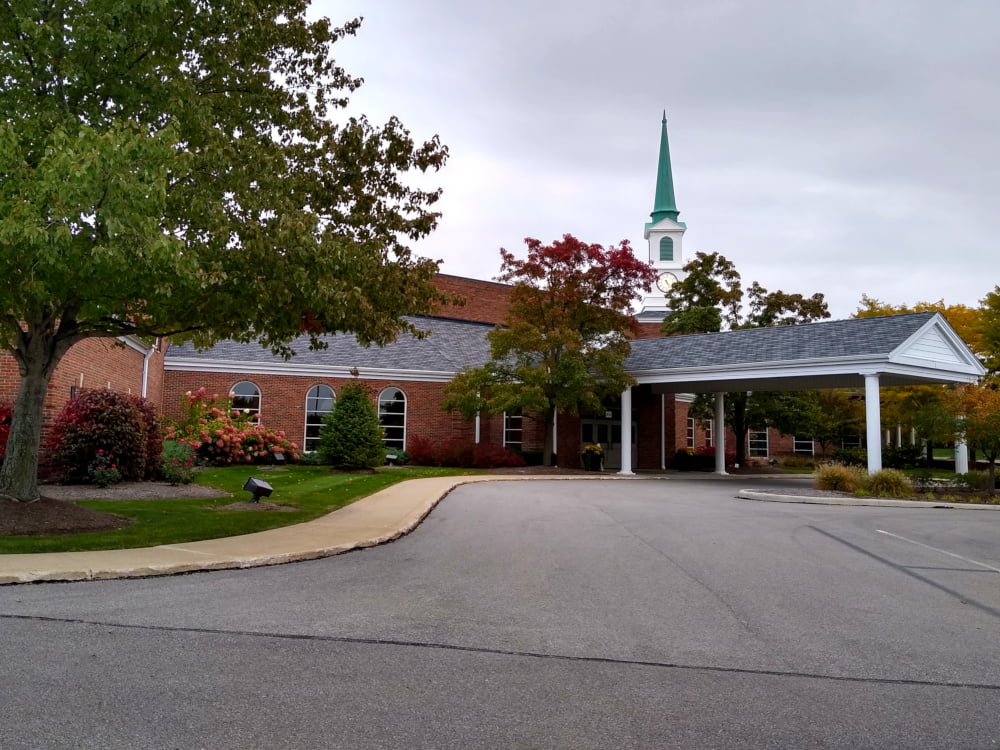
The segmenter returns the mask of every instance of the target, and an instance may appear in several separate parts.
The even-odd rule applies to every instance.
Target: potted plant
[[[597,444],[585,444],[582,450],[581,459],[583,467],[589,471],[603,471],[603,449],[601,445]]]

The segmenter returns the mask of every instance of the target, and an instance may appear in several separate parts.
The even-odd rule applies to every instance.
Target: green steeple
[[[679,212],[676,207],[669,150],[666,115],[664,110],[662,122],[654,206],[651,216],[653,225],[666,217],[677,223]]]

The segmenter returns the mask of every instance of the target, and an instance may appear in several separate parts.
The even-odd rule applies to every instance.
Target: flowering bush
[[[98,449],[97,454],[92,462],[89,464],[87,472],[91,483],[103,488],[120,482],[122,478],[122,474],[118,468],[113,454],[102,449]]]
[[[263,463],[274,460],[273,455],[281,452],[287,460],[296,461],[299,457],[297,444],[287,440],[284,431],[278,431],[267,428],[260,422],[260,415],[232,409],[232,394],[221,403],[217,394],[208,397],[204,388],[200,388],[197,392],[185,394],[187,415],[182,421],[168,425],[165,430],[165,439],[189,445],[200,459],[211,465],[227,465],[237,463]]]
[[[175,440],[164,442],[163,449],[163,455],[160,461],[159,470],[160,477],[172,485],[189,484],[194,480],[198,470],[198,460],[192,447],[186,444],[180,443]]]

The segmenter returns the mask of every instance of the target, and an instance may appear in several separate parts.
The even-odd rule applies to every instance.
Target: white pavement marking
[[[996,567],[938,548],[883,530],[878,529],[877,532],[933,551],[970,563],[995,572],[1000,573],[1000,568]]]

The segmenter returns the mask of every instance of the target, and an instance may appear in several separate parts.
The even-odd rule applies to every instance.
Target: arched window
[[[335,398],[335,392],[327,385],[319,384],[309,389],[306,397],[305,414],[305,435],[303,443],[304,451],[311,452],[317,449],[319,441],[321,428],[325,418],[333,409]]]
[[[395,448],[405,450],[406,398],[400,389],[392,387],[383,390],[379,396],[378,411],[379,420],[384,436],[384,443],[386,447]]]
[[[260,414],[261,408],[261,393],[259,388],[251,382],[246,381],[242,381],[233,386],[230,392],[232,400],[232,408],[240,411],[249,413],[256,416]]]
[[[673,240],[670,236],[665,236],[660,239],[659,248],[659,261],[674,261],[674,249]]]

